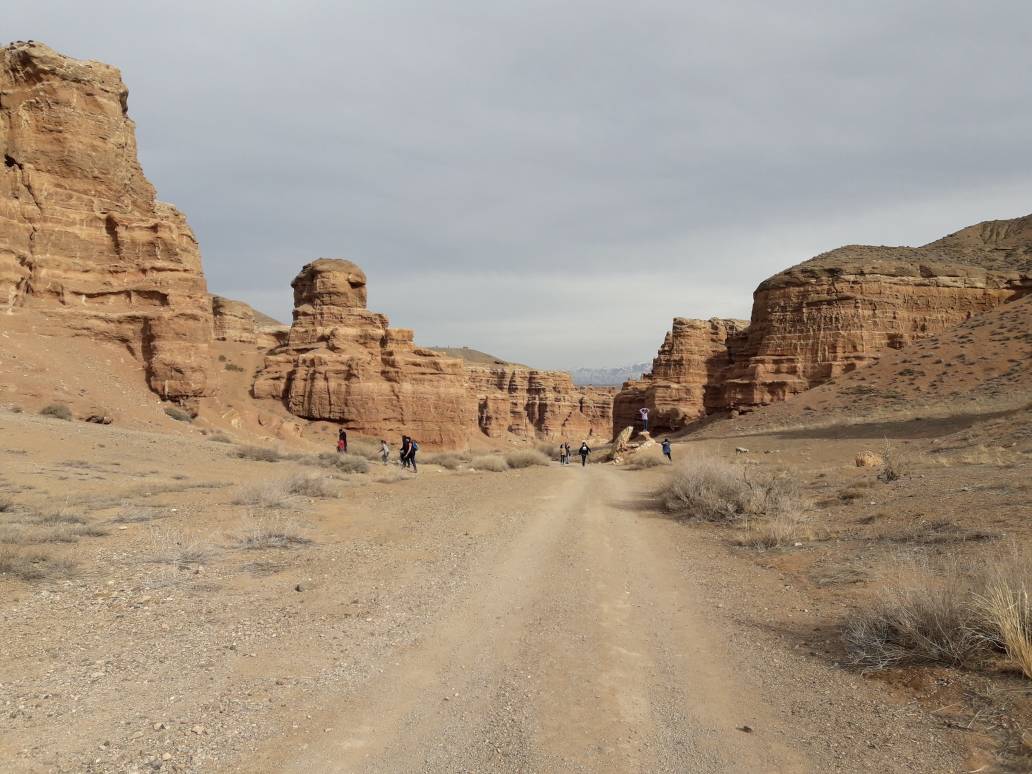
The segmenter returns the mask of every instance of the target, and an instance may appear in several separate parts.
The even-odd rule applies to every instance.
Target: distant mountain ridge
[[[647,362],[617,367],[579,368],[569,370],[574,383],[583,386],[620,386],[626,381],[639,378],[642,374],[651,370],[651,364]]]

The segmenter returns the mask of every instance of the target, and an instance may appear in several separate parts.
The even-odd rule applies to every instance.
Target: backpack
[[[410,448],[410,453],[413,453],[418,452],[419,448],[418,443],[412,440]]]

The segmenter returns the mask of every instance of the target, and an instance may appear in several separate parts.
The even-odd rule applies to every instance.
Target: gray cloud
[[[39,39],[66,53],[119,65],[127,82],[145,170],[163,197],[185,210],[201,241],[210,287],[286,319],[290,313],[289,281],[303,262],[319,256],[346,256],[362,264],[370,277],[370,303],[426,343],[473,345],[513,359],[550,367],[615,364],[649,359],[673,316],[748,316],[752,290],[766,275],[844,242],[923,243],[980,219],[1017,216],[1032,211],[1032,49],[1026,44],[1032,8],[1025,2],[672,2],[357,2],[90,3],[88,15],[79,3],[42,1],[5,10],[3,32],[8,39]]]

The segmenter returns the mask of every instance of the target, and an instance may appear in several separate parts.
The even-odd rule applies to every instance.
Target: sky
[[[293,303],[289,283],[304,263],[319,257],[348,257],[367,271],[370,306],[429,346],[469,346],[546,369],[616,365],[651,360],[674,316],[748,318],[755,285],[784,268],[845,243],[923,244],[975,222],[1032,213],[1032,3],[1022,0],[665,1],[555,0],[380,0],[333,2],[35,0],[7,5],[0,21],[0,42],[37,39],[70,56],[104,61],[122,69],[145,172],[163,199],[184,210],[200,241],[209,288],[289,322]]]

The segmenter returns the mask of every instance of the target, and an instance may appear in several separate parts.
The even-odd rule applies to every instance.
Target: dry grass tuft
[[[251,550],[262,550],[276,548],[292,548],[310,544],[313,542],[301,533],[300,528],[293,522],[277,518],[260,518],[250,514],[244,521],[236,542],[236,547]]]
[[[625,467],[631,470],[641,470],[670,465],[670,461],[660,452],[646,451],[635,455],[629,460]]]
[[[225,434],[221,432],[215,432],[208,436],[207,440],[214,442],[221,443],[230,444],[234,442],[230,437]]]
[[[975,601],[987,642],[1004,652],[1018,669],[1027,677],[1032,679],[1032,557],[1015,553],[990,569],[984,588],[976,595]]]
[[[288,503],[291,496],[283,482],[258,482],[241,487],[231,502],[235,505],[244,505],[262,508],[284,508]]]
[[[164,509],[155,507],[139,506],[132,505],[127,503],[122,506],[116,515],[112,518],[112,522],[120,524],[137,523],[143,523],[164,517],[166,513]]]
[[[200,538],[169,529],[160,529],[155,527],[150,530],[150,549],[146,558],[149,562],[169,565],[179,569],[185,569],[191,566],[204,564],[214,556],[216,550],[209,542]]]
[[[751,479],[748,468],[716,460],[693,461],[689,467],[674,469],[657,493],[665,508],[680,518],[725,522],[733,522],[745,519],[752,515],[773,515],[802,511],[802,504],[796,483],[785,475],[769,475],[756,481]]]
[[[282,459],[282,455],[276,450],[271,448],[248,445],[237,448],[234,455],[242,459],[267,462],[277,462]]]
[[[369,462],[365,457],[352,454],[344,454],[336,452],[326,452],[316,455],[307,455],[300,460],[305,463],[333,469],[338,472],[347,474],[366,473],[369,469]]]
[[[471,461],[471,467],[479,471],[504,472],[510,468],[504,457],[496,454],[489,454],[476,457]]]
[[[369,461],[380,461],[380,448],[379,444],[358,439],[349,440],[348,449],[348,456],[359,457]]]
[[[73,417],[70,408],[64,404],[54,403],[46,406],[39,411],[40,415],[53,417],[59,419],[67,421],[71,421]]]
[[[286,491],[290,494],[313,498],[335,498],[339,496],[338,490],[327,480],[318,476],[299,474],[289,478],[285,485]]]
[[[878,477],[882,481],[889,483],[910,475],[913,470],[915,461],[913,455],[910,451],[898,446],[893,446],[886,441],[881,456],[883,461]]]
[[[51,553],[39,550],[27,550],[5,545],[0,545],[0,577],[11,577],[26,581],[34,581],[68,577],[73,571],[76,565],[68,560],[56,557]]]
[[[504,457],[506,464],[511,468],[525,468],[535,466],[546,466],[550,464],[550,459],[548,455],[536,449],[521,449],[508,452]]]
[[[819,537],[810,520],[801,513],[793,511],[775,513],[771,518],[760,523],[750,523],[748,532],[734,541],[736,545],[760,549],[771,549],[792,546],[796,543],[815,540]]]
[[[437,465],[449,470],[456,470],[469,464],[469,459],[467,456],[453,452],[443,452],[441,453],[433,453],[423,454],[421,462],[424,464],[430,464]]]
[[[193,421],[194,416],[187,412],[177,407],[167,407],[163,410],[165,414],[174,420],[188,423]]]

